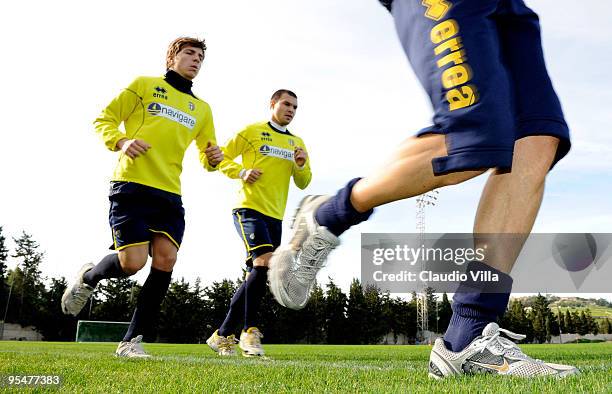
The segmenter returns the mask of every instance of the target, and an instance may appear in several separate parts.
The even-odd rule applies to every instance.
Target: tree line
[[[411,343],[417,342],[417,310],[415,294],[408,300],[392,296],[373,286],[364,286],[355,278],[351,284],[347,295],[330,279],[324,287],[317,285],[307,306],[301,311],[288,310],[276,303],[269,291],[260,308],[261,329],[267,343],[360,344],[395,343],[401,336]],[[61,297],[68,284],[65,278],[44,278],[39,268],[44,256],[37,242],[26,232],[14,238],[15,249],[10,256],[18,260],[18,265],[12,271],[6,268],[10,251],[6,247],[6,240],[0,226],[0,312],[7,323],[17,323],[23,326],[34,326],[47,341],[74,341],[77,320],[130,321],[141,286],[129,278],[106,280],[99,284],[90,301],[76,318],[63,315],[60,308]],[[182,279],[173,281],[162,305],[159,321],[158,337],[148,339],[176,343],[203,343],[222,322],[233,294],[244,279],[240,278],[235,280],[226,279],[203,287],[199,278],[192,284]],[[519,300],[513,300],[501,322],[502,326],[512,331],[526,334],[528,342],[546,342],[559,333],[612,333],[612,325],[609,319],[600,319],[599,325],[588,311],[555,314],[550,307],[550,301],[539,294],[528,308]],[[426,289],[426,300],[429,313],[428,329],[434,332],[443,332],[450,321],[451,304],[446,294],[439,296]]]

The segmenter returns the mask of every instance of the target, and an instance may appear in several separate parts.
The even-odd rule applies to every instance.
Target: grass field
[[[533,357],[578,366],[582,373],[565,379],[545,378],[529,380],[491,376],[465,376],[438,381],[428,379],[426,367],[430,349],[428,346],[342,346],[320,345],[266,345],[268,360],[245,358],[241,356],[221,359],[204,345],[146,344],[145,348],[156,357],[150,360],[125,360],[112,357],[116,344],[45,343],[41,342],[0,342],[0,375],[61,375],[63,379],[60,390],[71,392],[239,392],[408,392],[435,393],[442,392],[465,393],[539,393],[544,392],[591,393],[612,393],[612,343],[551,345],[527,345],[522,348]]]

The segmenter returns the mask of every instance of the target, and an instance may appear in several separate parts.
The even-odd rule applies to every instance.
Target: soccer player
[[[235,342],[234,329],[242,319],[244,324],[240,337],[239,345],[244,356],[264,356],[264,351],[261,345],[262,334],[256,326],[256,316],[261,300],[265,293],[269,260],[273,251],[280,245],[282,229],[282,220],[286,205],[290,178],[293,177],[294,183],[301,189],[307,188],[312,176],[306,148],[301,138],[288,131],[287,127],[294,118],[298,105],[297,96],[292,91],[282,89],[275,92],[270,99],[271,121],[256,123],[248,126],[234,136],[223,149],[225,160],[219,165],[220,171],[229,177],[240,181],[239,200],[232,212],[235,227],[246,248],[246,263],[248,272],[245,280],[233,296],[227,316],[221,326],[207,341],[208,345],[220,355],[233,355]],[[242,164],[231,161],[240,155]]]
[[[109,189],[110,210],[109,218],[115,252],[107,255],[97,265],[85,264],[78,272],[75,283],[67,288],[62,298],[62,311],[77,316],[101,279],[132,276],[144,267],[150,254],[152,258],[151,270],[139,294],[135,311],[125,337],[116,350],[116,356],[138,358],[149,357],[142,346],[143,335],[147,340],[154,338],[155,327],[161,304],[170,284],[172,272],[183,236],[185,223],[181,195],[180,177],[184,153],[195,139],[202,165],[209,171],[214,171],[223,158],[223,153],[216,144],[215,130],[210,106],[192,93],[192,81],[198,74],[205,56],[206,42],[195,38],[181,37],[172,42],[167,51],[166,63],[167,71],[163,77],[138,77],[111,102],[94,122],[96,132],[100,135],[108,149],[118,152],[118,161]],[[125,133],[119,129],[120,123],[124,123]]]
[[[422,194],[430,190],[460,183],[493,169],[481,197],[475,220],[474,231],[477,246],[487,248],[485,263],[472,261],[467,270],[489,270],[499,275],[500,283],[496,289],[487,289],[480,284],[458,289],[454,297],[452,319],[443,339],[436,340],[429,363],[430,376],[438,378],[461,373],[482,372],[515,376],[566,375],[578,372],[574,367],[541,362],[528,357],[511,341],[500,336],[520,337],[500,328],[495,321],[506,309],[512,284],[509,274],[526,238],[531,230],[542,200],[546,174],[570,149],[569,131],[544,63],[537,15],[520,0],[457,1],[453,0],[389,0],[381,2],[392,13],[402,46],[416,74],[429,96],[434,110],[433,124],[402,143],[382,168],[365,178],[351,180],[333,196],[310,196],[301,203],[293,225],[293,235],[290,245],[278,248],[271,261],[269,280],[271,290],[278,301],[287,307],[298,309],[306,304],[316,276],[327,256],[339,243],[339,236],[350,227],[368,219],[376,206]],[[496,242],[504,233],[521,234],[519,242]]]

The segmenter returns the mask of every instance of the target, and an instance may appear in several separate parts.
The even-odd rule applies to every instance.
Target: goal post
[[[75,341],[78,342],[120,342],[123,338],[129,326],[130,322],[100,321],[78,320]]]

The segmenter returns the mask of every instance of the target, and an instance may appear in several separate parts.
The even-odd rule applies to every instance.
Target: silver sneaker
[[[476,338],[462,352],[453,352],[447,349],[442,338],[437,338],[431,352],[429,364],[429,376],[436,379],[442,378],[457,374],[469,374],[484,373],[529,378],[541,376],[551,376],[562,377],[573,374],[578,373],[577,367],[558,364],[546,363],[540,360],[533,359],[523,353],[519,347],[511,340],[501,337],[502,333],[515,340],[525,339],[524,335],[516,334],[501,328],[495,323],[490,323],[483,329],[482,336]]]
[[[142,345],[143,336],[139,335],[128,342],[124,341],[120,342],[116,350],[115,355],[116,357],[131,358],[149,358],[152,356],[145,352]]]
[[[83,282],[83,275],[94,267],[93,263],[88,263],[83,265],[77,274],[75,281],[72,285],[66,288],[61,300],[61,306],[64,314],[71,314],[75,316],[80,312],[87,302],[95,288]]]
[[[208,346],[220,356],[232,356],[236,355],[235,347],[236,343],[236,339],[233,334],[226,337],[222,336],[218,334],[218,330],[216,330],[206,342]]]
[[[291,226],[293,233],[289,244],[281,246],[274,252],[270,262],[268,277],[270,284],[270,289],[278,303],[288,308],[299,310],[304,308],[310,298],[310,294],[315,284],[316,275],[325,264],[327,257],[331,251],[339,245],[339,239],[324,227],[318,225],[314,216],[317,208],[331,197],[328,196],[307,196],[301,202],[294,216]]]

